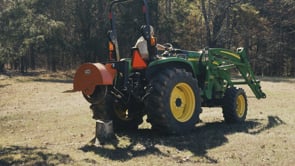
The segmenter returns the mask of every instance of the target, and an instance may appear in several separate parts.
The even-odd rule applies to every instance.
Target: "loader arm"
[[[239,48],[237,51],[241,58],[241,61],[245,64],[243,65],[237,65],[237,68],[240,72],[242,76],[245,80],[245,84],[246,82],[250,88],[255,95],[257,99],[266,98],[266,94],[261,90],[260,81],[255,78],[254,74],[252,69],[245,51],[243,48]],[[237,84],[238,82],[234,83]]]
[[[241,84],[248,84],[248,85],[256,97],[257,99],[266,98],[266,94],[261,90],[260,81],[256,79],[250,65],[248,58],[244,49],[242,48],[238,48],[236,52],[231,51],[226,49],[214,48],[210,48],[208,53],[209,57],[210,64],[211,64],[215,67],[221,70],[228,70],[232,68],[234,68],[238,69],[238,70],[245,81],[236,81],[229,79],[226,80],[230,87],[231,86]]]

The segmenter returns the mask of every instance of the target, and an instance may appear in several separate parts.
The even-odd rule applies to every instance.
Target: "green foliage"
[[[47,54],[48,50],[52,53],[57,53],[54,51],[60,50],[60,45],[63,41],[64,22],[58,21],[48,17],[46,13],[38,13],[38,9],[32,8],[32,7],[37,1],[18,1],[13,3],[1,13],[0,21],[1,27],[1,32],[0,43],[1,47],[0,51],[0,55],[5,63],[9,63],[17,60],[20,58],[25,56],[30,53],[33,49],[41,53]]]
[[[220,1],[216,0],[192,0],[188,1],[178,0],[149,0],[151,23],[154,27],[159,43],[170,42],[183,49],[196,50],[209,46],[214,47],[221,47],[233,49],[243,45],[247,50],[256,74],[295,76],[295,59],[294,55],[295,45],[295,2],[291,0],[265,0],[257,1],[243,0],[239,1],[233,0]],[[109,0],[24,0],[20,1],[10,0],[0,1],[0,72],[3,68],[3,64],[13,64],[17,68],[22,70],[27,68],[46,67],[50,70],[71,69],[84,62],[104,61],[107,56],[107,38],[106,33],[109,28],[108,11]],[[123,57],[128,57],[131,48],[140,34],[139,29],[143,22],[140,1],[128,2],[120,5],[115,9],[116,13],[117,26],[120,48]]]
[[[25,45],[22,41],[26,32],[22,31],[26,28],[24,24],[25,24],[27,20],[25,16],[28,14],[26,9],[25,6],[19,3],[14,4],[14,5],[7,9],[2,12],[1,13],[1,18],[0,22],[1,28],[1,38],[0,36],[1,44],[1,49],[0,49],[2,57],[5,55],[12,58],[15,56],[13,55],[23,54],[24,48],[25,50]]]

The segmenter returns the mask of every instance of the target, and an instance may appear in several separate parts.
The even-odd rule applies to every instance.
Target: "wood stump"
[[[103,145],[107,142],[110,142],[115,137],[113,128],[113,124],[111,120],[104,121],[102,120],[96,120],[95,136],[90,142],[91,144],[95,144],[96,139],[98,140],[101,145]]]

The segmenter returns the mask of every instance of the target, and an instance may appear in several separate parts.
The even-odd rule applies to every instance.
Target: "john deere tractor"
[[[190,131],[199,120],[199,114],[202,112],[201,107],[221,107],[225,122],[232,123],[239,123],[245,120],[247,113],[247,97],[244,90],[235,86],[241,84],[247,84],[258,99],[267,97],[262,91],[260,84],[255,78],[246,54],[244,48],[239,48],[235,51],[219,48],[206,48],[199,51],[190,51],[173,48],[172,44],[166,43],[167,51],[161,54],[156,50],[157,40],[150,32],[150,25],[147,0],[133,0],[142,3],[142,10],[145,22],[141,29],[142,35],[147,42],[149,54],[149,60],[143,60],[138,49],[139,48],[131,48],[131,53],[128,58],[120,58],[120,54],[116,28],[115,24],[113,7],[129,0],[115,0],[110,3],[109,16],[111,28],[108,33],[108,48],[109,52],[107,61],[103,63],[90,63],[82,64],[77,70],[74,79],[74,91],[81,91],[86,100],[91,104],[94,119],[107,119],[113,121],[113,126],[115,131],[137,129],[139,125],[143,122],[143,116],[147,115],[147,120],[152,125],[152,129],[166,133],[172,133],[181,134]],[[234,80],[231,74],[233,70],[237,72],[244,78],[240,81]]]

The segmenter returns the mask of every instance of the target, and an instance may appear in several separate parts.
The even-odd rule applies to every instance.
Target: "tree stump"
[[[113,124],[111,120],[105,120],[107,121],[100,120],[96,120],[96,123],[95,136],[90,142],[91,144],[95,144],[96,139],[98,140],[101,145],[104,145],[106,142],[111,141],[115,137],[113,128]]]

